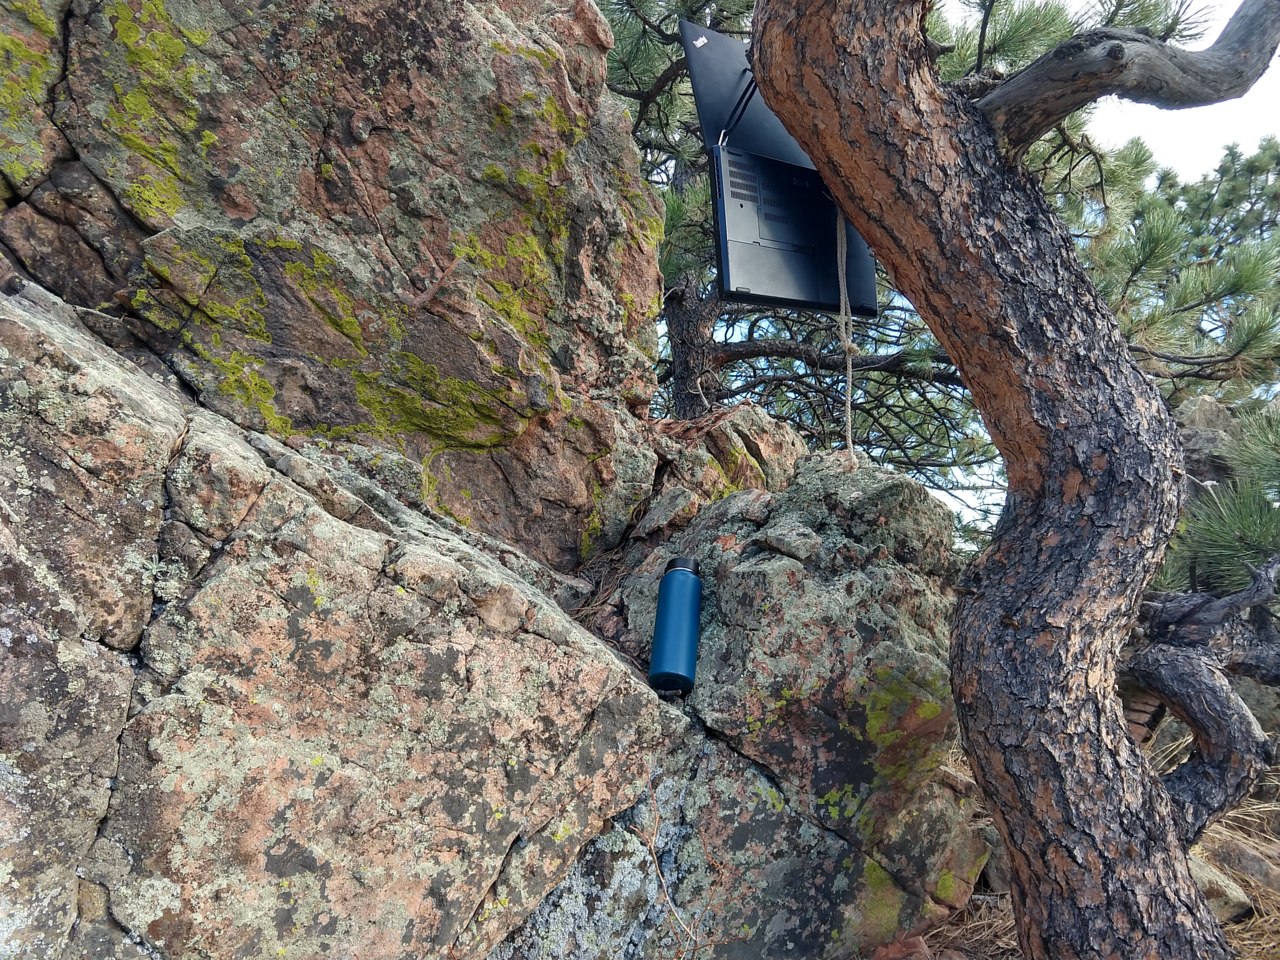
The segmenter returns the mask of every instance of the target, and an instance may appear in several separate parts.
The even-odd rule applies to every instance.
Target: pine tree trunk
[[[759,0],[755,24],[756,75],[767,101],[804,146],[845,212],[958,365],[1003,457],[1010,486],[1008,504],[990,547],[972,567],[953,629],[952,680],[966,749],[1012,860],[1013,897],[1023,951],[1028,958],[1211,960],[1233,956],[1193,880],[1167,794],[1128,735],[1114,684],[1118,654],[1178,516],[1180,457],[1175,428],[1158,394],[1131,361],[1116,324],[1084,273],[1069,237],[1049,209],[1038,183],[1001,155],[992,129],[973,107],[939,88],[928,65],[922,28],[927,3],[902,0]]]
[[[664,312],[671,353],[671,384],[674,420],[695,420],[711,411],[718,382],[712,367],[712,329],[717,301],[699,301],[697,282],[690,276],[668,296]]]

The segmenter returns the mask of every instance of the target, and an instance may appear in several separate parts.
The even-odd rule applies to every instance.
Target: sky
[[[1261,138],[1268,135],[1280,137],[1280,60],[1276,60],[1259,82],[1242,98],[1205,107],[1180,110],[1166,110],[1107,97],[1097,105],[1090,123],[1090,135],[1101,145],[1109,148],[1118,147],[1134,136],[1141,138],[1152,151],[1158,164],[1174,168],[1182,180],[1193,180],[1214,170],[1227,145],[1237,143],[1246,154],[1255,150]],[[1187,45],[1190,50],[1210,46],[1238,4],[1238,0],[1203,0],[1195,6],[1207,15],[1208,27],[1201,40]],[[962,9],[956,0],[944,0],[943,6],[948,12]],[[1089,5],[1088,0],[1068,0],[1068,6],[1083,9]]]

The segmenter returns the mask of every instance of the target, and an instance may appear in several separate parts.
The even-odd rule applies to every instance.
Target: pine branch
[[[650,105],[669,90],[672,84],[687,71],[687,60],[682,56],[673,61],[645,87],[625,87],[612,81],[607,84],[610,91],[619,96],[639,102],[638,117],[642,117]]]
[[[991,17],[998,0],[985,0],[979,32],[977,53],[974,65],[969,72],[973,75],[981,75],[986,51],[986,41]]]
[[[1246,588],[1221,598],[1208,594],[1151,595],[1143,604],[1148,642],[1131,657],[1126,673],[1140,688],[1154,695],[1193,730],[1196,746],[1190,758],[1164,778],[1164,784],[1179,812],[1184,841],[1193,843],[1207,825],[1239,802],[1275,758],[1271,744],[1226,678],[1228,672],[1251,676],[1267,683],[1280,683],[1280,644],[1266,607],[1276,596],[1276,579],[1280,574],[1280,555],[1275,555],[1257,569],[1251,567],[1252,581]]]

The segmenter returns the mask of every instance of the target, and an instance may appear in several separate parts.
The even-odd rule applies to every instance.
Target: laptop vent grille
[[[754,192],[750,193],[741,192],[737,190],[731,190],[730,194],[733,199],[755,203],[758,203],[758,197]]]
[[[775,223],[782,224],[790,224],[792,221],[790,217],[775,214],[766,212],[761,213],[761,215],[764,220]]]

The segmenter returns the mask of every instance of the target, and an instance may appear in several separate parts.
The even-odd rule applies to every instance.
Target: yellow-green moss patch
[[[262,363],[260,359],[234,350],[227,358],[209,357],[210,361],[223,375],[218,386],[219,391],[238,400],[246,407],[257,412],[262,418],[268,432],[286,437],[293,432],[292,421],[279,413],[274,404],[275,394],[274,386],[257,369]]]
[[[327,324],[348,339],[360,354],[367,354],[361,321],[357,315],[353,299],[332,276],[335,261],[325,253],[317,249],[311,251],[311,264],[296,260],[290,260],[283,265],[285,274],[303,294],[309,303],[321,316]]]
[[[51,39],[57,36],[59,31],[58,24],[44,9],[38,0],[7,0],[5,6],[19,14],[38,31],[46,37]]]
[[[593,486],[593,510],[585,521],[579,544],[579,558],[581,562],[587,560],[598,543],[604,527],[602,498],[603,490],[601,484],[597,481]]]
[[[11,183],[22,185],[43,174],[46,161],[35,121],[47,97],[49,87],[58,75],[60,60],[56,54],[29,47],[19,36],[0,34],[0,98],[0,170]]]
[[[872,860],[868,859],[864,862],[862,879],[864,887],[859,903],[861,918],[859,933],[861,940],[872,942],[889,942],[894,939],[900,929],[899,922],[904,896],[893,880],[890,874]]]
[[[373,432],[390,439],[402,439],[405,433],[420,433],[432,438],[439,449],[488,449],[502,445],[517,434],[510,423],[516,416],[500,397],[471,382],[442,376],[437,367],[412,354],[401,351],[389,356],[387,372],[355,372],[357,401],[371,414]]]

